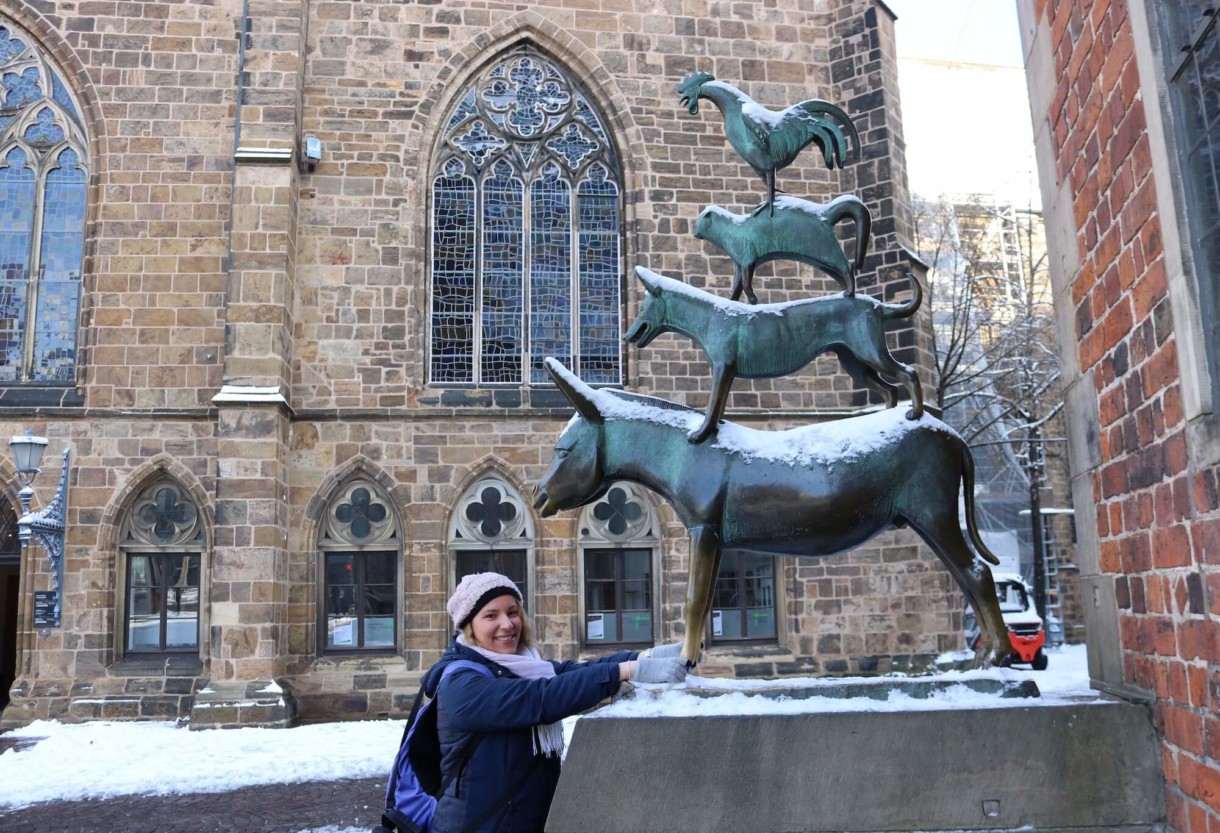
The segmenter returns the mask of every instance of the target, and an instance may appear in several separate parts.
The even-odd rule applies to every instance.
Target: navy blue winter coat
[[[459,833],[507,796],[506,792],[533,763],[533,726],[555,722],[591,707],[619,690],[618,663],[638,657],[636,652],[622,652],[587,663],[552,663],[558,675],[548,679],[524,679],[455,641],[422,681],[426,694],[438,696],[438,731],[442,756],[442,779],[453,778],[438,803],[431,829],[434,833]],[[542,833],[559,776],[561,762],[555,757],[540,757],[527,779],[502,808],[493,811],[477,829],[478,833]],[[458,658],[486,665],[495,676],[490,678],[474,669],[457,669],[442,680],[443,667]],[[463,767],[463,751],[476,733],[483,737]]]

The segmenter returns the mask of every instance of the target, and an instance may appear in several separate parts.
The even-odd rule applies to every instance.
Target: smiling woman
[[[678,682],[686,677],[685,661],[676,656],[678,645],[655,650],[654,656],[642,657],[637,652],[621,652],[586,663],[547,661],[533,647],[521,592],[514,580],[495,572],[468,574],[457,586],[446,607],[458,634],[439,663],[425,674],[423,692],[437,699],[436,725],[441,755],[441,782],[444,786],[430,829],[436,833],[455,831],[541,831],[557,784],[564,742],[562,719],[580,713],[615,693],[626,678],[642,682]]]

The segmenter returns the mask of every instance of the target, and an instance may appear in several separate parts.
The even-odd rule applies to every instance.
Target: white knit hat
[[[480,609],[493,599],[502,595],[511,594],[516,598],[519,604],[523,601],[520,591],[514,582],[505,576],[492,572],[468,574],[461,580],[447,604],[447,610],[451,617],[455,628],[460,630]]]

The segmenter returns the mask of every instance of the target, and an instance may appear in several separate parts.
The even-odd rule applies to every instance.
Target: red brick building
[[[1220,110],[1216,109],[1220,46],[1215,3],[1196,0],[1019,0],[1065,375],[1083,600],[1088,626],[1091,677],[1098,687],[1124,696],[1154,699],[1157,728],[1162,738],[1169,820],[1174,830],[1193,833],[1220,831],[1220,517],[1216,469],[1220,458],[1220,192]]]

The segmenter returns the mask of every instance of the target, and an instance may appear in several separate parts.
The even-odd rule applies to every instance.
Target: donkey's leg
[[[981,558],[975,554],[964,538],[955,513],[939,512],[932,518],[908,518],[911,524],[934,551],[949,570],[962,589],[978,620],[984,643],[975,656],[976,667],[998,664],[1010,657],[1012,648],[999,606],[990,570]]]
[[[684,623],[686,630],[682,655],[687,661],[688,668],[695,666],[699,657],[702,641],[707,628],[716,577],[721,559],[721,550],[718,531],[711,525],[701,525],[690,529],[691,555]]]
[[[727,364],[713,364],[713,371],[712,388],[707,409],[703,423],[693,432],[688,434],[688,440],[692,443],[698,443],[702,442],[715,432],[719,421],[723,415],[735,373]]]

